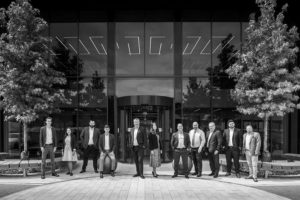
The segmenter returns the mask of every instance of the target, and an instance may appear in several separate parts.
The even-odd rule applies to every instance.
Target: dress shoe
[[[73,173],[71,171],[70,176],[73,176]]]
[[[241,177],[240,173],[237,173],[236,176],[237,178],[241,178]]]
[[[153,177],[157,178],[159,176],[157,174],[152,171],[152,173]]]
[[[99,171],[98,170],[94,170],[95,173],[99,173]]]
[[[111,176],[114,177],[115,176],[115,172],[113,171],[111,171]]]
[[[226,176],[230,176],[232,174],[228,172],[224,175]]]
[[[103,178],[103,174],[104,173],[100,172],[100,178]]]
[[[178,176],[179,175],[175,174],[171,177],[174,178]]]
[[[134,174],[136,175],[133,175],[133,177],[137,177],[141,175],[138,174]]]
[[[207,176],[212,176],[216,174],[212,172],[213,173],[211,173]]]
[[[257,178],[253,178],[254,183],[255,182],[258,182]]]
[[[52,176],[58,177],[60,176],[56,173],[52,173]]]
[[[145,179],[144,175],[140,175],[141,178],[144,179]]]
[[[195,172],[190,175],[197,175],[197,172]]]
[[[197,176],[197,177],[201,177],[202,175],[202,173],[198,173]]]
[[[41,179],[45,179],[45,175],[43,175],[42,174]]]
[[[215,178],[219,177],[218,176],[218,174],[216,174],[212,177]]]
[[[189,179],[189,176],[187,175],[184,176],[186,177],[184,178]]]
[[[250,175],[250,176],[245,177],[245,179],[253,179],[253,176]]]
[[[66,175],[70,175],[70,172],[67,172]]]
[[[85,173],[87,171],[85,170],[81,170],[80,173]]]

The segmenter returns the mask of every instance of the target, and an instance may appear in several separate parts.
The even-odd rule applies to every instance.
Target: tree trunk
[[[263,151],[263,161],[266,162],[271,162],[271,155],[269,151],[269,150],[268,146],[269,148],[268,138],[269,134],[268,133],[268,127],[269,117],[266,115],[264,119],[264,135],[263,148],[264,146]]]
[[[28,148],[28,143],[27,142],[28,138],[27,140],[28,136],[27,127],[27,123],[25,122],[23,122],[23,134],[24,138],[23,136],[24,140],[24,150],[22,151],[27,152]]]
[[[268,116],[265,116],[264,121],[264,145],[263,143],[264,149],[262,150],[266,153],[269,152],[268,147],[268,118],[269,120]]]

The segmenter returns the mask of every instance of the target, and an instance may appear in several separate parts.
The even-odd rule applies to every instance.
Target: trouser
[[[226,155],[227,171],[229,173],[231,173],[232,165],[232,158],[234,162],[235,172],[238,173],[240,172],[239,159],[240,153],[238,148],[236,147],[228,147],[228,149],[226,151]]]
[[[180,157],[182,158],[183,168],[184,174],[187,175],[188,175],[189,171],[188,173],[188,151],[185,149],[175,149],[174,152],[174,174],[177,175],[178,175],[179,163]]]
[[[210,166],[212,173],[216,174],[217,176],[219,172],[219,153],[215,155],[214,152],[208,152],[208,158]]]
[[[92,154],[93,162],[93,166],[94,170],[97,170],[97,164],[98,152],[99,152],[97,148],[93,145],[89,145],[85,150],[84,148],[83,163],[82,170],[84,170],[85,172],[88,162],[88,158],[90,154]]]
[[[49,152],[50,156],[51,162],[51,167],[52,173],[55,173],[55,163],[54,156],[55,158],[54,153],[54,148],[52,144],[51,145],[47,145],[47,143],[44,147],[44,151],[42,153],[42,158],[41,171],[42,175],[45,175],[45,169],[46,159]]]
[[[248,164],[249,170],[249,176],[252,176],[253,178],[257,178],[257,170],[258,160],[258,156],[251,155],[250,151],[246,150],[245,155],[246,155],[246,159]]]
[[[105,157],[108,156],[111,160],[111,171],[113,171],[114,170],[116,161],[114,152],[112,151],[110,152],[101,152],[99,162],[99,171],[102,172],[103,172],[103,168],[104,162]]]
[[[143,175],[143,165],[144,153],[144,149],[138,146],[134,146],[133,149],[133,153],[134,159],[136,166],[136,171],[138,175]]]
[[[195,171],[197,174],[200,173],[202,173],[202,152],[198,153],[198,148],[192,148],[191,150],[191,154],[194,165]]]

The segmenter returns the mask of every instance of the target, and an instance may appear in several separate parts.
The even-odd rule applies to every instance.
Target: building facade
[[[64,88],[66,96],[72,100],[71,104],[56,105],[61,109],[61,113],[53,115],[53,124],[57,129],[60,148],[63,144],[63,137],[67,127],[71,127],[79,142],[79,135],[83,127],[88,125],[90,119],[95,120],[96,126],[102,130],[105,124],[110,124],[111,132],[116,135],[117,143],[116,153],[119,160],[123,162],[130,162],[131,152],[127,146],[128,134],[134,118],[139,118],[142,125],[148,130],[152,122],[156,122],[161,130],[161,135],[163,142],[163,158],[166,162],[171,160],[172,154],[170,147],[171,134],[176,130],[177,123],[182,122],[186,132],[192,128],[192,122],[197,121],[202,129],[207,130],[209,121],[214,121],[219,129],[224,130],[229,119],[234,119],[237,127],[245,130],[246,125],[251,124],[263,137],[263,121],[255,116],[247,116],[239,114],[235,108],[235,104],[230,97],[230,91],[234,86],[234,81],[226,75],[225,70],[236,61],[235,55],[241,51],[241,45],[245,38],[244,29],[248,26],[249,14],[256,10],[254,2],[223,4],[206,3],[199,7],[193,4],[185,5],[176,4],[170,7],[166,4],[140,6],[129,4],[114,5],[107,2],[104,7],[97,7],[96,4],[64,5],[58,6],[59,2],[41,5],[33,1],[33,5],[40,9],[42,16],[49,24],[49,29],[45,35],[51,36],[49,62],[52,67],[66,74],[67,83]],[[270,136],[270,150],[275,158],[286,152],[299,153],[299,125],[298,111],[283,117],[272,117],[269,124]],[[7,151],[10,157],[18,157],[22,149],[22,130],[20,124],[13,122],[4,122],[2,112],[0,118],[1,151]],[[39,156],[39,129],[44,123],[45,116],[31,124],[29,130],[29,148],[35,156]],[[292,25],[296,25],[298,21],[290,20]]]

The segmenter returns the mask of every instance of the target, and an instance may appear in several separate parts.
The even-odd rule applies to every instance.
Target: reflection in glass
[[[173,48],[173,23],[146,23],[145,33],[146,43],[146,49],[145,54],[146,58],[146,75],[173,75],[173,55],[174,57]]]
[[[106,79],[101,78],[96,71],[91,78],[83,78],[79,83],[83,86],[82,87],[79,91],[79,103],[80,107],[106,107],[107,105],[107,100],[106,96],[107,92],[107,83]]]
[[[80,59],[82,60],[83,68],[82,72],[81,72],[80,76],[92,76],[97,70],[100,75],[107,75],[107,23],[79,23],[79,37],[78,42]]]
[[[187,79],[183,79],[182,83],[183,85],[183,107],[183,124],[185,128],[185,131],[189,131],[192,127],[192,123],[196,120],[199,124],[199,127],[203,129],[207,127],[208,123],[211,119],[210,112],[210,94],[209,79],[207,78],[201,78],[191,77]]]
[[[116,23],[116,75],[142,75],[145,73],[144,66],[144,23]]]
[[[211,30],[209,22],[183,22],[183,30],[182,35],[183,33],[182,47],[183,51],[182,53],[183,63],[183,67],[182,65],[184,75],[195,76],[195,75],[208,76],[207,68],[211,66]]]
[[[128,96],[149,95],[159,96],[174,97],[174,83],[173,79],[162,79],[141,78],[137,79],[117,79],[116,82],[116,93],[117,97]]]

